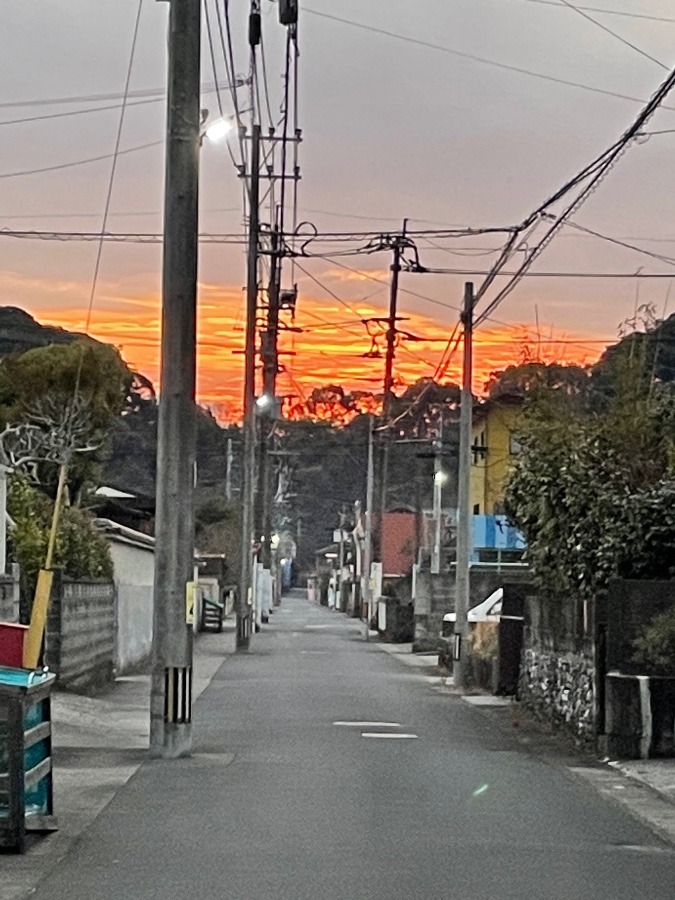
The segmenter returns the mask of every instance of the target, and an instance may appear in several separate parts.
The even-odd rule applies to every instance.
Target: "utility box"
[[[53,812],[52,769],[51,694],[56,675],[24,669],[0,667],[0,847],[25,852],[26,832],[48,832],[56,830],[57,824]]]

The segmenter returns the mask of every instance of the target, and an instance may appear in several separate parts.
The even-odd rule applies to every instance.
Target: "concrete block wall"
[[[90,692],[106,685],[114,679],[115,639],[115,585],[110,581],[91,580],[77,582],[55,577],[47,626],[45,649],[45,660],[50,669],[57,674],[58,685],[75,691]]]
[[[18,571],[13,575],[0,574],[0,621],[14,623],[19,623],[19,614],[20,596]]]
[[[430,574],[428,561],[424,561],[416,580],[414,650],[434,652],[443,648],[445,644],[442,638],[443,618],[446,613],[453,612],[455,608],[455,568],[437,575]],[[502,568],[487,565],[473,564],[470,570],[470,608],[485,600],[495,590],[508,582],[529,582],[531,576],[527,566]]]

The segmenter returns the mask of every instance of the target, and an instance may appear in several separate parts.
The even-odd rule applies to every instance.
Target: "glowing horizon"
[[[278,395],[308,396],[314,388],[338,383],[347,391],[361,390],[381,394],[385,343],[383,324],[370,324],[371,336],[354,315],[334,301],[303,295],[299,301],[295,326],[303,328],[301,334],[283,330],[280,341],[282,371],[278,380]],[[237,421],[241,412],[244,332],[241,290],[200,283],[198,342],[198,400],[223,421]],[[542,335],[532,323],[483,327],[475,335],[474,391],[481,394],[490,374],[533,355],[548,362],[589,364],[597,360],[606,343],[597,336],[562,329]],[[136,297],[106,297],[105,308],[95,309],[88,331],[93,338],[115,345],[131,368],[144,374],[159,388],[160,302],[158,294],[152,292]],[[420,378],[433,376],[453,328],[421,314],[407,312],[400,328],[422,340],[403,340],[398,347],[395,368],[395,391],[400,391]],[[87,313],[79,304],[57,308],[36,303],[22,304],[41,323],[81,332],[86,331]],[[363,319],[383,317],[383,309],[367,301],[350,301],[351,308]],[[456,381],[460,378],[459,356],[456,352],[442,381]]]

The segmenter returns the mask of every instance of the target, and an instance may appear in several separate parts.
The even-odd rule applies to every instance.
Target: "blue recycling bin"
[[[49,673],[0,666],[0,846],[24,852],[27,832],[47,832],[56,830],[57,824],[53,812],[51,720],[51,693],[56,677]]]

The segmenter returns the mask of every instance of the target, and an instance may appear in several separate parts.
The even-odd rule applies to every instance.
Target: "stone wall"
[[[576,738],[585,743],[593,743],[596,734],[595,713],[594,663],[591,655],[583,652],[564,651],[525,646],[521,668],[519,697],[524,706],[538,718],[571,732]]]
[[[99,580],[73,581],[62,579],[55,573],[45,641],[45,662],[56,675],[58,684],[62,687],[78,691],[89,692],[106,685],[114,679],[115,639],[115,588],[112,582]]]

